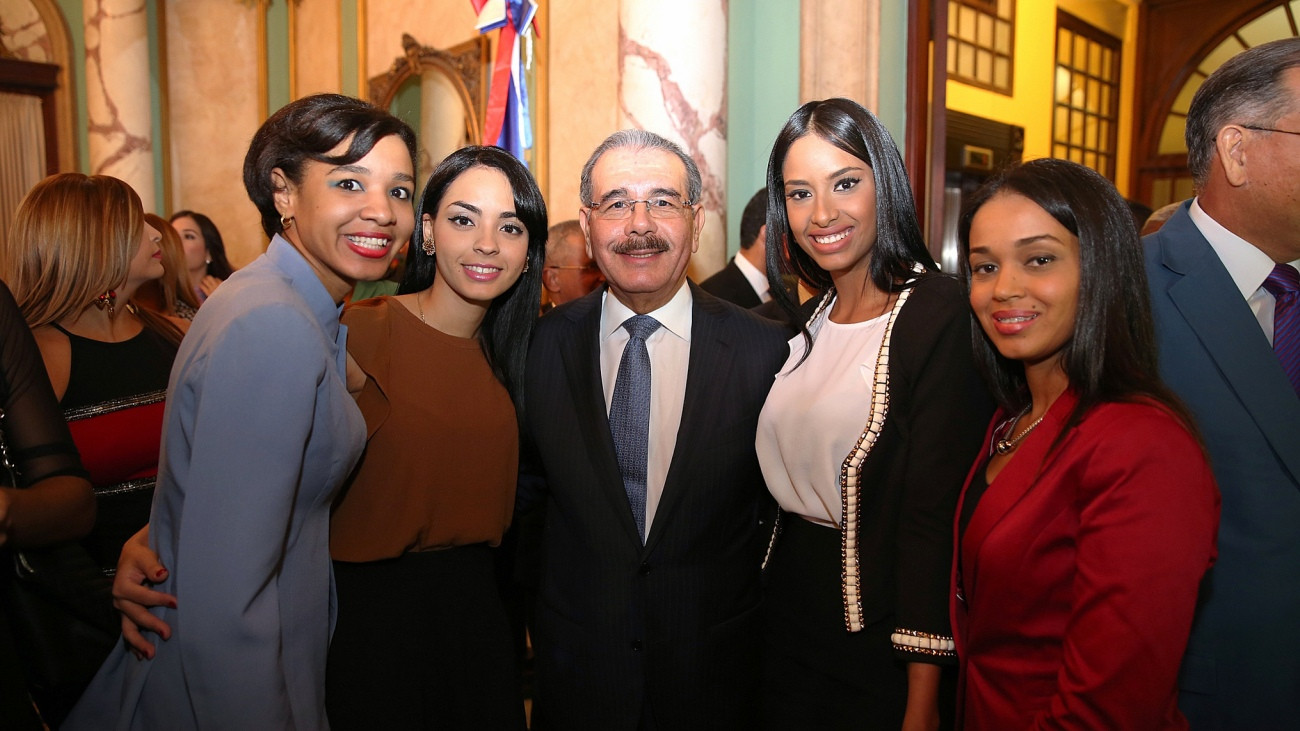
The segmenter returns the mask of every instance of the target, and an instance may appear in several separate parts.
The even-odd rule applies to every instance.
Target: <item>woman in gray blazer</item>
[[[178,354],[170,383],[158,480],[148,542],[171,574],[148,577],[175,599],[153,611],[172,631],[147,661],[136,661],[122,644],[109,658],[63,728],[276,729],[327,729],[323,697],[326,649],[334,621],[333,581],[328,549],[329,510],[334,495],[355,464],[364,444],[364,423],[345,383],[346,329],[339,324],[340,306],[356,280],[382,278],[394,252],[410,238],[413,228],[415,134],[404,122],[365,102],[338,95],[317,95],[289,104],[268,119],[254,137],[245,160],[244,183],[272,240],[266,254],[231,277],[204,305]]]

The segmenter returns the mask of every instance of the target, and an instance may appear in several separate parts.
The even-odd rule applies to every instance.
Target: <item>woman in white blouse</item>
[[[973,366],[967,302],[956,280],[940,274],[922,239],[907,177],[891,137],[874,116],[852,100],[832,99],[800,106],[779,134],[768,165],[768,271],[773,283],[783,274],[782,241],[789,241],[790,267],[806,284],[826,292],[791,343],[791,356],[776,379],[760,418],[757,448],[765,479],[783,511],[767,562],[764,716],[768,728],[934,729],[949,715],[953,692],[941,690],[942,666],[955,660],[947,609],[954,509],[965,473],[978,448],[992,404]],[[788,309],[795,307],[782,287],[772,287]]]

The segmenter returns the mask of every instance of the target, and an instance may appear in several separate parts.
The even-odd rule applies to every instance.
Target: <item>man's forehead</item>
[[[686,167],[677,156],[668,150],[653,148],[622,147],[607,151],[598,160],[592,171],[594,191],[598,197],[620,189],[631,193],[649,190],[672,191],[684,196],[686,187]]]

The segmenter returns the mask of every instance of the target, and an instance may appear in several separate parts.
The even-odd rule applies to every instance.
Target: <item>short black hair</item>
[[[268,118],[254,135],[244,161],[243,180],[250,198],[259,210],[263,229],[269,237],[282,232],[281,217],[274,204],[275,189],[271,177],[273,170],[279,167],[294,184],[301,183],[304,162],[312,160],[337,166],[354,163],[369,153],[381,139],[395,134],[404,142],[411,156],[412,170],[416,170],[416,137],[409,125],[386,111],[367,102],[340,94],[316,94],[287,104]],[[352,141],[342,155],[334,156],[327,154],[350,136]]]
[[[1175,395],[1160,381],[1157,364],[1158,355],[1146,273],[1137,231],[1128,204],[1112,183],[1090,168],[1061,159],[1038,159],[1008,167],[975,191],[959,218],[958,233],[960,245],[959,269],[969,294],[972,273],[969,262],[972,221],[982,207],[1000,193],[1019,195],[1039,206],[1078,239],[1079,259],[1078,305],[1072,336],[1064,348],[1061,363],[1079,399],[1062,432],[1080,422],[1088,410],[1101,403],[1146,398],[1165,406],[1195,435],[1192,418]],[[995,398],[1008,413],[1016,413],[1030,403],[1023,363],[1002,357],[972,314],[972,341],[976,360]]]
[[[739,230],[740,238],[740,249],[750,249],[756,242],[759,232],[766,221],[768,202],[767,189],[763,188],[756,192],[747,203],[742,213]]]
[[[524,366],[531,333],[540,305],[541,281],[548,227],[546,204],[534,178],[523,163],[501,148],[489,146],[469,146],[452,152],[435,168],[425,186],[416,213],[416,226],[407,254],[405,274],[399,289],[400,294],[420,292],[432,285],[436,275],[436,255],[424,252],[424,214],[436,217],[438,208],[447,189],[461,174],[474,167],[485,167],[499,171],[505,176],[512,189],[516,215],[528,233],[527,268],[512,287],[492,301],[479,329],[478,338],[497,378],[506,386],[522,419]]]

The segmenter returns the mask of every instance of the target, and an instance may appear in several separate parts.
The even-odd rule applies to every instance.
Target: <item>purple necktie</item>
[[[1287,264],[1277,264],[1263,284],[1264,288],[1275,297],[1274,324],[1274,350],[1283,368],[1297,393],[1300,394],[1300,300],[1300,275],[1295,268]]]

